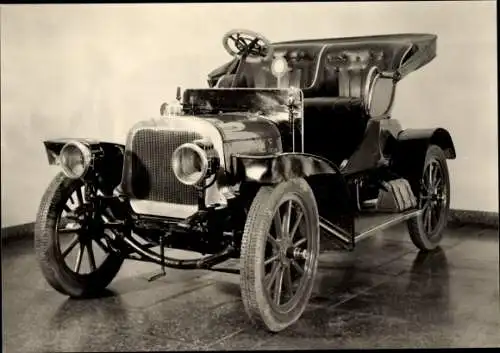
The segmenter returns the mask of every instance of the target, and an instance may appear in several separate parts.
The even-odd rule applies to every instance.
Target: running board
[[[360,216],[356,219],[355,224],[356,233],[355,238],[355,243],[371,235],[375,234],[380,231],[384,230],[397,224],[418,216],[421,212],[421,210],[410,210],[404,212],[395,214],[393,213],[372,213]]]
[[[352,250],[357,242],[368,237],[393,226],[397,224],[418,216],[423,211],[419,210],[411,210],[400,213],[371,213],[361,214],[355,221],[355,235],[354,235],[324,219],[320,217],[320,227],[330,239],[341,245],[347,249]]]

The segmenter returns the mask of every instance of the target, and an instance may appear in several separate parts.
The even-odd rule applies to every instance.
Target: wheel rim
[[[85,196],[85,186],[79,183],[70,193],[58,214],[55,231],[56,247],[59,254],[67,268],[74,274],[79,275],[89,275],[99,270],[99,269],[106,260],[110,253],[110,246],[104,234],[105,231],[102,226],[104,220],[109,220],[110,216],[101,215],[100,220],[93,219],[89,210],[89,203]]]
[[[424,232],[428,237],[432,237],[442,222],[444,214],[445,214],[448,206],[448,187],[441,163],[436,158],[429,161],[424,170],[423,177],[421,183],[421,189],[419,203],[419,207],[422,211],[421,220]]]
[[[316,254],[315,244],[313,240],[313,235],[310,229],[310,220],[306,209],[302,201],[295,195],[289,195],[280,204],[274,214],[269,231],[266,235],[265,253],[263,265],[264,277],[264,291],[271,306],[276,312],[286,313],[293,309],[308,290],[309,281],[312,276]]]

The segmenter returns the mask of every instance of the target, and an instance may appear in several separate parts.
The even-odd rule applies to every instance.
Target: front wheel
[[[450,186],[449,173],[446,158],[442,149],[435,145],[430,145],[426,154],[422,176],[420,181],[419,208],[421,211],[420,215],[408,221],[408,228],[411,239],[415,246],[424,251],[434,250],[439,244],[442,238],[444,230],[447,224],[450,204]]]
[[[311,188],[304,179],[295,179],[273,186],[264,186],[260,188],[251,205],[242,238],[240,287],[245,310],[253,322],[262,326],[273,332],[281,331],[296,322],[303,313],[311,295],[317,268],[319,249],[319,219],[317,205]]]
[[[81,180],[70,179],[61,174],[57,175],[47,189],[42,199],[37,216],[34,235],[35,251],[43,274],[50,285],[59,292],[72,297],[87,297],[99,295],[117,274],[124,260],[110,249],[102,224],[102,220],[112,218],[112,213],[99,215],[91,219],[87,211],[88,201],[85,196],[85,186]]]

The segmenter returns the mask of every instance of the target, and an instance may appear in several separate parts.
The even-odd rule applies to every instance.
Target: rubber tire
[[[446,208],[440,220],[437,228],[433,231],[433,235],[429,238],[423,229],[423,225],[420,216],[412,219],[408,220],[407,225],[410,237],[414,245],[419,249],[423,251],[433,251],[438,247],[442,239],[444,230],[447,224],[450,204],[450,187],[449,172],[446,157],[443,150],[438,146],[434,145],[430,145],[427,150],[424,164],[423,173],[430,160],[436,159],[440,164],[447,190]]]
[[[56,232],[57,220],[65,203],[81,181],[68,178],[61,172],[53,180],[48,187],[42,198],[35,223],[34,240],[35,251],[42,273],[50,285],[59,292],[74,298],[98,297],[114,278],[120,269],[124,259],[111,252],[95,272],[87,274],[77,274],[69,269],[61,255],[56,239]]]
[[[312,190],[307,182],[303,179],[293,179],[274,186],[262,186],[257,193],[251,205],[245,225],[241,249],[241,264],[240,283],[242,299],[246,313],[253,323],[272,332],[280,332],[297,321],[304,311],[311,295],[317,270],[319,250],[319,217],[317,204]],[[284,196],[289,193],[295,193],[301,199],[309,213],[309,217],[316,234],[314,238],[316,252],[308,287],[304,296],[291,311],[285,315],[274,313],[266,298],[260,268],[262,264],[263,250],[266,244],[266,235],[269,229],[277,207]]]

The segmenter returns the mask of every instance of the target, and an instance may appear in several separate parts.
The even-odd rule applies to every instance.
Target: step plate
[[[410,185],[406,179],[396,179],[387,182],[383,182],[383,185],[386,190],[380,189],[376,207],[380,212],[400,212],[415,208],[417,206],[417,202]]]

